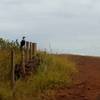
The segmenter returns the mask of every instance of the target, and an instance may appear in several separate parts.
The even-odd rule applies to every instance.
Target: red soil
[[[67,55],[68,58],[75,63],[77,68],[79,71],[79,72],[73,79],[74,85],[72,87],[65,89],[61,89],[57,91],[56,99],[59,100],[100,100],[100,58],[98,57],[91,57],[79,56]]]

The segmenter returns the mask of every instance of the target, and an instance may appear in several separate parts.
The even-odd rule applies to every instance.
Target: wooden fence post
[[[30,56],[30,61],[32,58],[32,43],[30,41],[30,48],[29,52]]]
[[[32,54],[35,55],[37,50],[37,44],[36,43],[32,43]]]
[[[24,76],[25,74],[25,51],[23,47],[21,50],[21,64],[23,72]]]
[[[26,49],[25,47],[26,51],[26,59],[25,57],[27,63],[29,59],[29,43],[30,42],[26,41]]]
[[[15,83],[15,66],[14,59],[15,61],[14,56],[14,52],[15,51],[11,50],[11,87],[14,91]]]

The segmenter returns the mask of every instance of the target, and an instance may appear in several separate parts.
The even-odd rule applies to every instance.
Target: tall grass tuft
[[[71,78],[72,74],[76,73],[77,71],[75,67],[75,64],[70,62],[67,58],[63,57],[60,57],[56,55],[52,55],[44,53],[38,53],[37,57],[38,56],[39,57],[41,62],[40,66],[39,66],[36,74],[31,76],[30,77],[27,81],[23,81],[19,80],[17,83],[16,88],[16,93],[17,97],[20,97],[21,95],[21,100],[27,100],[25,99],[28,95],[31,99],[30,100],[34,98],[36,99],[34,100],[42,100],[42,96],[48,94],[48,90],[50,95],[50,98],[53,92],[50,91],[49,90],[56,90],[60,88],[64,88],[68,87],[72,85],[72,80]]]

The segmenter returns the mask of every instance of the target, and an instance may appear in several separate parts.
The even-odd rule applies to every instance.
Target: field
[[[100,57],[83,56],[76,55],[62,55],[60,56],[65,56],[71,60],[73,62],[75,62],[76,66],[77,70],[78,68],[79,73],[73,77],[73,79],[74,85],[68,89],[63,89],[63,90],[61,89],[58,93],[58,97],[57,95],[58,100],[100,100]]]
[[[38,52],[37,54],[41,59],[41,64],[38,66],[37,71],[30,76],[27,77],[29,78],[21,79],[17,80],[16,83],[15,90],[15,94],[14,99],[19,100],[34,100],[32,99],[38,100],[42,100],[44,97],[44,100],[46,100],[55,99],[55,95],[54,91],[58,89],[63,87],[65,88],[69,87],[73,84],[72,81],[72,75],[76,73],[77,73],[77,71],[75,67],[75,64],[70,62],[66,57],[60,57],[56,55],[53,55],[42,52]],[[13,100],[13,92],[11,88],[11,77],[10,73],[11,69],[10,60],[10,51],[8,50],[1,50],[0,55],[0,62],[1,60],[0,67],[0,100]],[[16,57],[16,61],[14,62],[18,63],[20,56],[18,51],[16,51],[17,56]]]
[[[36,70],[31,74],[24,78],[19,78],[16,82],[15,86],[14,91],[12,90],[11,85],[11,47],[10,49],[8,45],[7,48],[3,48],[6,46],[2,46],[4,47],[0,49],[0,100],[100,100],[100,57],[84,56],[63,54],[63,55],[52,54],[48,54],[47,52],[38,51],[36,55],[31,55],[35,57],[36,58],[38,58],[38,60],[35,60],[36,63],[39,59],[39,65],[37,67],[36,65]],[[16,63],[18,63],[21,61],[20,50],[15,46],[15,58],[17,58],[13,61]],[[33,60],[32,59],[30,66],[34,66]]]

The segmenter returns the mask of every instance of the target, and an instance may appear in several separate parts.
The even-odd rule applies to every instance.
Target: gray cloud
[[[53,49],[54,49],[58,50],[59,48],[65,51],[80,52],[88,51],[90,53],[99,54],[93,52],[93,47],[99,48],[98,46],[100,43],[99,39],[100,35],[100,1],[98,0],[1,0],[0,3],[0,36],[3,36],[9,38],[14,38],[12,39],[18,38],[26,32],[29,40],[33,40],[38,42],[42,45],[39,46],[42,48],[47,47],[50,41],[53,45]],[[78,50],[74,48],[79,48],[79,50]],[[65,49],[65,48],[69,48],[70,49]],[[90,52],[89,50],[90,47]]]

